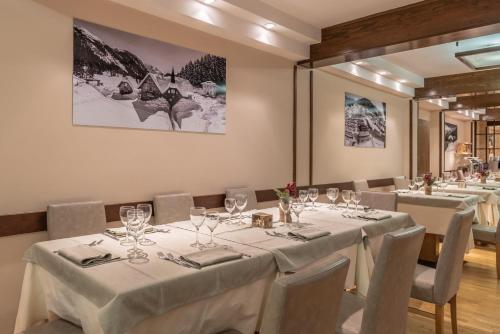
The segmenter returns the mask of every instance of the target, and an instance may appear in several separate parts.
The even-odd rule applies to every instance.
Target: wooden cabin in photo
[[[141,100],[145,100],[145,101],[154,99],[158,98],[162,96],[162,91],[158,82],[154,74],[150,73],[148,73],[140,83],[139,82],[138,88],[140,91],[140,96]]]
[[[132,85],[128,79],[124,77],[122,81],[118,84],[119,93],[123,95],[129,94],[133,93],[133,89]]]
[[[211,96],[209,97],[215,98],[216,96],[216,92],[217,86],[214,82],[210,81],[206,81],[202,83],[201,82],[202,88],[202,94],[206,96]]]

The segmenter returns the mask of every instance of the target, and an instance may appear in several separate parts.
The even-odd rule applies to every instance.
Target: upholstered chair
[[[253,210],[257,209],[257,200],[255,191],[253,189],[246,187],[236,187],[234,188],[227,188],[226,191],[226,197],[230,197],[235,198],[233,197],[237,194],[246,194],[247,196],[247,205],[245,209],[246,210]]]
[[[393,180],[395,187],[396,190],[406,190],[410,189],[408,188],[410,181],[404,176],[396,176],[398,177],[394,177]]]
[[[84,334],[83,329],[73,324],[62,319],[57,320],[51,321],[39,326],[32,327],[20,333],[21,334]]]
[[[435,323],[436,333],[440,334],[444,333],[444,306],[449,302],[451,307],[452,332],[457,334],[456,302],[456,295],[459,288],[463,266],[463,260],[470,234],[472,222],[474,215],[474,208],[455,213],[451,220],[447,230],[437,264],[436,269],[418,264],[415,271],[414,279],[411,294],[412,298],[435,304],[435,315],[430,314],[435,318]],[[425,312],[418,311],[423,315]]]
[[[350,260],[342,255],[333,260],[312,266],[302,271],[276,279],[271,286],[265,307],[261,326],[259,334],[294,334],[298,333],[317,334],[332,333],[335,328]],[[238,331],[232,329],[217,333],[220,334],[242,334]]]
[[[104,205],[102,201],[91,201],[89,202],[82,202],[55,204],[49,205],[47,209],[47,228],[49,239],[58,239],[105,232],[106,225],[106,218]]]
[[[397,194],[392,192],[370,192],[363,191],[361,194],[361,198],[360,205],[367,206],[373,209],[383,210],[390,211],[397,211]]]
[[[154,197],[154,214],[155,224],[166,224],[179,221],[184,221],[190,219],[190,208],[194,206],[194,201],[192,195],[188,193],[179,193],[175,194],[158,195]]]
[[[353,180],[354,191],[358,192],[361,191],[369,191],[369,186],[367,180],[355,180],[354,182]]]
[[[487,226],[480,224],[476,224],[472,225],[473,236],[475,241],[479,241],[483,243],[489,244],[496,245],[496,260],[497,278],[500,279],[500,224],[497,223],[496,227],[491,226]]]
[[[376,260],[366,299],[347,292],[343,294],[340,313],[336,328],[336,333],[349,334],[406,334],[407,307],[409,299],[413,275],[425,233],[425,228],[421,226],[415,226],[402,231],[389,233],[384,236],[381,248]]]

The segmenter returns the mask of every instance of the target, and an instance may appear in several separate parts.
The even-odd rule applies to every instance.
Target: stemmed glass
[[[247,195],[245,194],[240,193],[235,195],[235,205],[239,212],[239,225],[244,225],[242,217],[242,213],[244,210],[247,204]]]
[[[319,195],[319,192],[317,188],[309,188],[308,191],[308,197],[311,199],[312,203],[313,211],[315,206],[315,201],[316,201]]]
[[[145,219],[143,211],[138,209],[131,209],[127,211],[127,229],[129,234],[133,237],[134,241],[132,250],[129,254],[129,261],[132,263],[139,263],[147,261],[145,253],[141,250],[137,248],[138,241],[141,236],[143,232],[143,227]]]
[[[228,225],[231,222],[233,213],[236,208],[236,202],[234,198],[226,197],[224,202],[226,211],[231,215],[227,221]]]
[[[119,210],[120,218],[123,225],[125,226],[126,230],[126,238],[120,242],[120,245],[125,246],[132,246],[134,242],[129,237],[127,226],[128,221],[128,217],[127,213],[129,209],[130,210],[136,209],[132,206],[121,206]]]
[[[334,209],[335,207],[335,202],[338,197],[339,193],[339,189],[337,188],[328,188],[326,192],[326,194],[331,203],[330,208],[330,209]]]
[[[458,178],[458,176],[456,172],[457,171],[452,171],[451,174],[450,179],[452,182],[456,182]]]
[[[207,226],[211,233],[210,234],[210,241],[206,246],[206,247],[211,248],[218,246],[217,245],[213,240],[213,233],[216,228],[218,225],[220,220],[220,216],[218,212],[214,211],[211,211],[206,214],[205,221],[205,225]]]
[[[422,177],[415,177],[415,183],[417,187],[417,193],[423,185],[424,183],[424,181]]]
[[[351,200],[351,190],[342,190],[342,198],[345,203],[346,203],[347,211],[349,210],[349,204]]]
[[[200,250],[204,248],[204,244],[203,246],[199,241],[199,230],[202,225],[203,225],[206,215],[206,208],[204,207],[191,207],[190,210],[190,218],[191,222],[195,228],[196,230],[196,242],[190,245],[192,247],[200,249]]]
[[[284,215],[284,225],[287,226],[287,217],[290,212],[291,207],[290,198],[286,198],[284,197],[279,199],[279,206],[282,211]]]
[[[410,179],[409,182],[408,186],[410,191],[410,193],[414,193],[415,186],[415,182],[414,179]]]
[[[300,226],[300,215],[304,209],[304,204],[302,201],[298,200],[293,200],[291,205],[291,209],[297,218],[297,226]]]
[[[443,193],[448,184],[448,179],[444,176],[441,181],[440,185],[442,189]]]
[[[355,211],[356,217],[358,214],[358,205],[361,200],[361,192],[357,191],[351,191],[351,195],[350,198],[353,203],[354,201],[355,207]]]
[[[436,185],[438,192],[440,188],[441,187],[442,187],[443,182],[443,178],[441,177],[437,177],[434,183]]]
[[[306,205],[306,203],[308,199],[308,191],[306,190],[299,190],[299,197],[300,201],[304,204],[304,208]]]
[[[144,220],[145,218],[143,229],[145,230],[150,227],[149,222],[151,218],[152,214],[152,205],[150,204],[138,204],[136,209],[142,210],[144,214]],[[144,233],[140,239],[139,244],[143,246],[149,246],[157,244],[155,242],[151,240],[146,238]]]

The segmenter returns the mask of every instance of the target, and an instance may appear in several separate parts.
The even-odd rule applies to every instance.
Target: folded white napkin
[[[306,229],[295,230],[288,233],[289,235],[300,238],[306,240],[311,240],[325,236],[330,234],[332,234],[328,231],[319,230],[315,228],[304,228]]]
[[[382,220],[387,219],[392,217],[390,214],[382,212],[370,212],[366,213],[363,213],[358,216],[365,219],[376,220]]]
[[[181,259],[201,268],[212,265],[224,262],[242,258],[243,254],[232,249],[227,247],[217,247],[208,249],[195,252],[181,256]]]
[[[97,247],[93,247],[85,245],[80,245],[66,248],[64,248],[58,251],[59,255],[82,267],[88,267],[108,262],[116,258],[111,253]]]

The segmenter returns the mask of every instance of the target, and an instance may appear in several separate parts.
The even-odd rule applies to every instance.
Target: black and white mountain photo
[[[91,23],[74,19],[73,111],[73,123],[79,125],[101,126],[213,133],[225,133],[226,87],[226,59],[221,57],[147,38]]]
[[[386,103],[376,101],[350,93],[345,92],[345,127],[344,146],[380,148],[385,148],[386,138]]]

